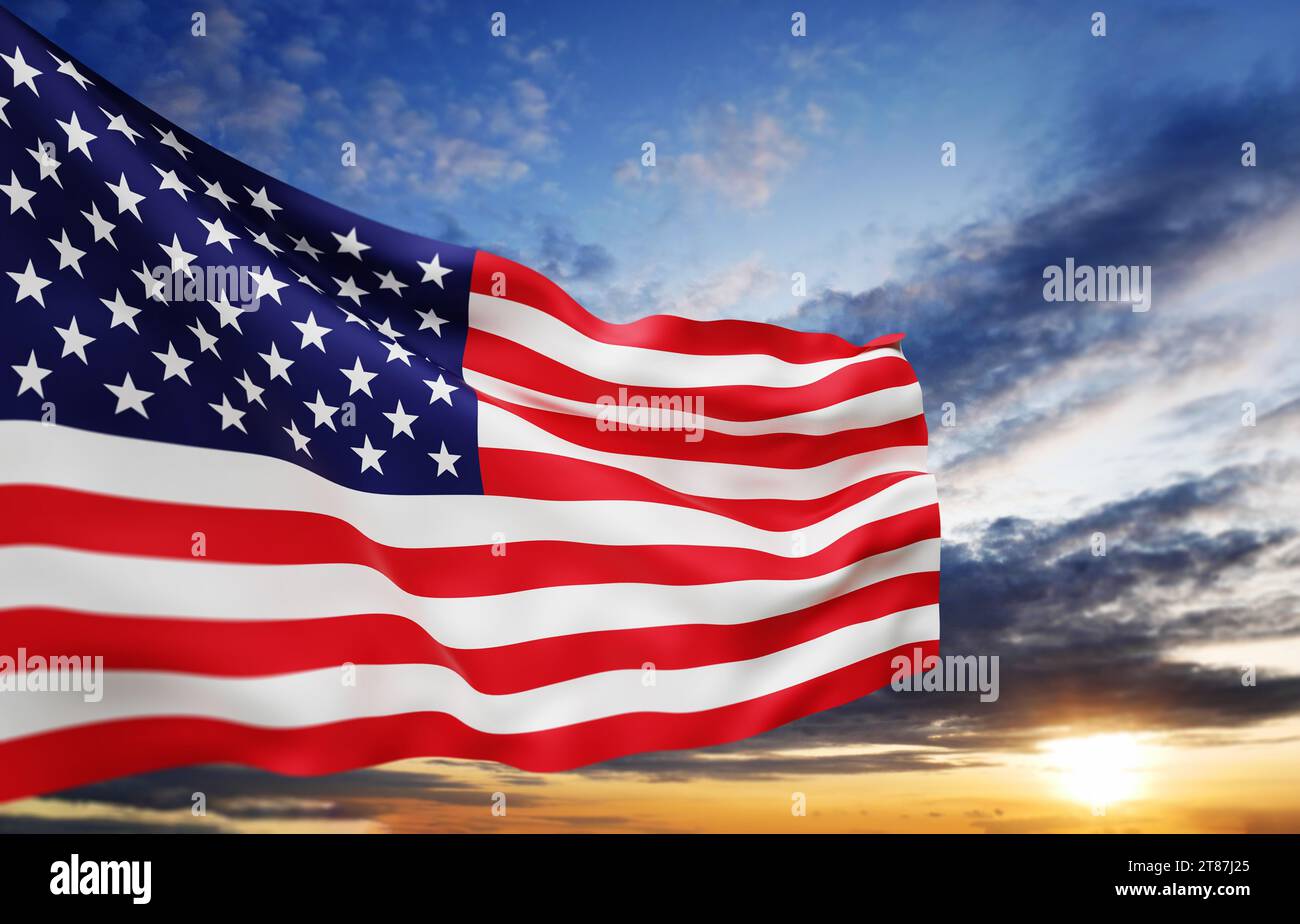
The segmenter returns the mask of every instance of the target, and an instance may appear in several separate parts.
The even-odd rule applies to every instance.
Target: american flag
[[[13,798],[158,768],[219,761],[309,775],[421,755],[484,759],[538,771],[564,770],[632,753],[730,742],[860,697],[890,682],[897,658],[938,653],[939,514],[919,385],[895,334],[864,344],[757,323],[658,316],[620,325],[595,318],[544,276],[499,256],[402,232],[328,204],[226,156],[130,98],[6,12],[0,14],[0,398],[0,654],[10,658],[0,697],[0,798]],[[99,698],[14,684],[26,658],[103,657]]]

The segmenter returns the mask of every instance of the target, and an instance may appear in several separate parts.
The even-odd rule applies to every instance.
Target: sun
[[[1148,762],[1148,755],[1136,736],[1124,732],[1050,741],[1044,745],[1050,769],[1059,774],[1063,794],[1096,810],[1138,797],[1141,791],[1142,771]]]

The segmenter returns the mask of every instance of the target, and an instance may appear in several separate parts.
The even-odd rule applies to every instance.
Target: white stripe
[[[479,597],[431,598],[407,593],[367,566],[351,564],[257,565],[115,555],[58,548],[22,546],[0,548],[0,607],[47,607],[151,618],[196,618],[229,621],[276,621],[371,613],[391,613],[409,618],[442,644],[458,648],[486,648],[583,632],[689,624],[737,625],[798,610],[865,586],[904,574],[938,571],[939,539],[929,539],[867,558],[828,574],[801,580],[755,580],[684,586],[630,583],[547,587]],[[647,578],[653,578],[654,558],[646,556]]]
[[[29,421],[0,421],[0,484],[43,484],[141,499],[215,506],[291,510],[329,515],[348,522],[374,541],[401,548],[435,548],[490,544],[494,533],[504,533],[507,541],[556,540],[611,545],[687,544],[738,547],[788,554],[796,538],[808,552],[819,550],[862,523],[937,502],[932,475],[917,475],[808,527],[788,532],[764,530],[696,509],[637,501],[554,501],[466,495],[414,496],[372,494],[343,487],[291,463],[259,455],[139,440]]]
[[[660,407],[632,408],[615,404],[605,406],[559,397],[466,369],[464,376],[466,383],[479,392],[527,407],[579,416],[597,421],[626,423],[630,420],[649,430],[670,429],[700,430],[736,435],[785,434],[826,435],[848,430],[879,426],[917,416],[922,413],[922,396],[919,383],[878,390],[832,405],[798,414],[750,421],[735,421],[709,417],[707,401],[693,397],[691,409],[670,410]],[[620,400],[616,393],[609,399],[615,403]]]
[[[657,386],[677,390],[701,387],[753,384],[774,387],[794,387],[810,384],[850,365],[902,354],[894,345],[864,352],[852,357],[799,364],[762,354],[697,355],[610,344],[591,339],[553,316],[528,305],[493,296],[471,293],[469,301],[469,327],[514,341],[575,370],[599,379],[635,386]]]
[[[815,467],[795,469],[700,461],[691,461],[606,452],[571,443],[499,407],[480,402],[478,420],[480,445],[484,448],[519,449],[594,462],[632,472],[684,493],[716,498],[757,498],[799,500],[820,498],[875,475],[903,471],[926,471],[926,446],[891,447],[844,457]],[[684,438],[685,434],[660,433],[665,438]]]
[[[799,645],[752,660],[657,672],[655,686],[644,685],[641,670],[618,670],[589,675],[521,692],[495,695],[478,692],[453,670],[436,664],[358,665],[356,686],[343,685],[337,667],[255,678],[223,678],[166,672],[108,671],[103,677],[104,696],[98,703],[87,703],[75,693],[7,692],[0,716],[0,740],[86,723],[153,716],[214,718],[266,728],[294,728],[359,718],[422,712],[446,712],[474,729],[493,734],[528,733],[634,712],[683,714],[717,708],[774,693],[902,645],[938,638],[938,606],[928,606],[845,627]]]

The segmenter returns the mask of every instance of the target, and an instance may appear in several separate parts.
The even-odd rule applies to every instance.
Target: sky
[[[944,523],[942,607],[944,653],[999,656],[1001,696],[884,691],[735,745],[630,757],[568,774],[527,774],[488,764],[423,759],[310,780],[226,767],[178,769],[0,806],[0,831],[194,830],[251,831],[1300,831],[1300,537],[1300,365],[1293,356],[1300,329],[1300,13],[1292,3],[657,3],[369,3],[207,3],[205,37],[191,35],[192,3],[8,1],[10,10],[148,106],[239,159],[336,204],[420,234],[507,255],[547,273],[595,313],[618,322],[656,313],[759,319],[862,341],[899,329],[924,388]],[[1042,269],[1065,262],[1151,266],[1150,311],[1116,302],[1046,302]],[[807,13],[807,35],[790,34],[794,9]],[[208,815],[191,814],[192,792],[208,794]],[[506,13],[506,36],[489,34],[492,12]],[[1106,35],[1092,34],[1096,8],[1106,12]],[[343,143],[356,144],[356,166],[341,163]],[[491,812],[495,792],[506,793],[506,815]],[[1242,165],[1244,142],[1255,145],[1256,166]]]

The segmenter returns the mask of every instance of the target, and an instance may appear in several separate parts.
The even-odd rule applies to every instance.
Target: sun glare
[[[1146,762],[1145,749],[1132,734],[1116,733],[1053,741],[1045,744],[1049,767],[1059,775],[1063,793],[1069,798],[1096,808],[1134,799],[1140,794],[1143,768]]]

